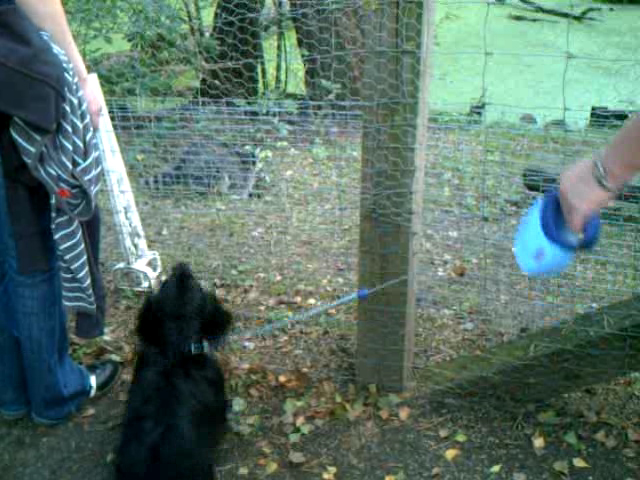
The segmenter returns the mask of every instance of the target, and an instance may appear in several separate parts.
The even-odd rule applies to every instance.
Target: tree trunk
[[[212,58],[205,59],[205,66],[200,83],[200,95],[207,98],[216,99],[241,98],[248,99],[256,98],[260,91],[260,75],[261,67],[264,63],[260,25],[260,17],[264,4],[264,0],[219,0],[215,11],[213,25],[211,34],[215,43],[215,52]]]
[[[296,36],[305,68],[305,85],[307,96],[311,101],[344,100],[358,99],[360,95],[360,80],[362,72],[361,54],[363,43],[361,25],[362,7],[356,4],[340,5],[332,0],[290,0],[291,17],[296,31]]]

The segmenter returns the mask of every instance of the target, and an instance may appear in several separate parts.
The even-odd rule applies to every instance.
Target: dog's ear
[[[164,337],[164,333],[162,330],[162,325],[159,325],[154,317],[153,296],[149,295],[145,300],[143,305],[139,312],[136,330],[136,333],[139,339],[146,344],[160,347]]]
[[[214,338],[222,336],[229,330],[232,322],[232,314],[226,309],[224,307],[213,293],[208,293],[205,303],[203,315],[206,320],[202,326],[202,335],[205,337]]]

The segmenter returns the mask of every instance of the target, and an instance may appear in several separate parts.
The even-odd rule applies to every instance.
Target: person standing
[[[91,173],[99,172],[92,146],[92,127],[97,129],[100,112],[100,101],[72,35],[60,0],[0,0],[0,162],[2,169],[0,177],[0,417],[11,420],[30,415],[34,422],[45,425],[56,425],[70,418],[85,402],[106,392],[115,384],[121,369],[118,363],[110,360],[84,366],[73,361],[69,352],[66,309],[71,305],[88,315],[95,315],[98,303],[92,291],[89,268],[79,269],[78,265],[90,265],[80,223],[89,221],[95,214],[94,194],[99,184],[95,176],[82,169],[92,167]],[[84,176],[79,184],[66,180],[77,178],[65,170],[70,165]],[[79,152],[88,156],[76,164]],[[61,229],[64,224],[74,228]]]

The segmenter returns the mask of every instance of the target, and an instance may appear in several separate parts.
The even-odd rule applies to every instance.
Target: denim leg
[[[8,418],[20,416],[29,410],[29,403],[25,378],[22,366],[20,346],[17,335],[15,318],[10,287],[8,263],[8,235],[6,217],[0,204],[0,336],[0,414]]]
[[[14,286],[15,309],[17,318],[23,320],[18,323],[18,336],[21,342],[22,360],[27,378],[27,388],[31,406],[31,414],[35,420],[43,422],[60,420],[75,412],[89,395],[90,385],[88,373],[85,368],[73,362],[69,354],[68,337],[66,327],[66,314],[61,301],[61,284],[58,268],[45,273],[20,276],[16,276]]]
[[[60,421],[76,411],[88,396],[90,391],[89,375],[85,368],[73,362],[69,354],[66,315],[62,301],[60,277],[51,230],[46,230],[46,243],[50,260],[49,269],[41,272],[21,273],[17,263],[15,242],[7,209],[4,179],[0,169],[0,304],[3,320],[0,324],[0,364],[0,411],[7,413],[28,407],[34,420],[44,423]],[[44,222],[49,217],[50,211],[42,211]]]

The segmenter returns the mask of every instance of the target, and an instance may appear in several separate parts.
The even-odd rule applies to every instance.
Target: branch
[[[573,20],[580,22],[584,20],[590,20],[595,21],[596,19],[592,17],[588,17],[589,13],[602,10],[602,7],[589,7],[576,14],[560,10],[549,8],[542,6],[531,0],[519,0],[522,4],[526,5],[528,10],[532,10],[536,12],[556,16]]]

